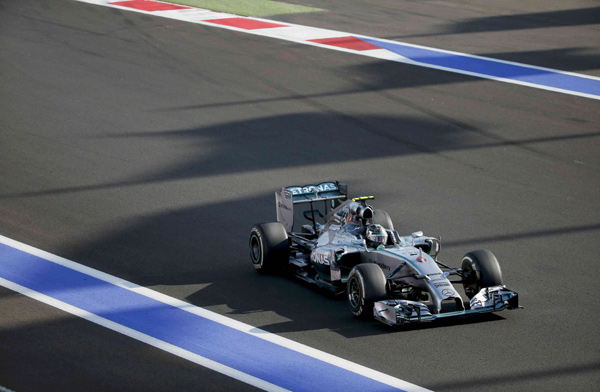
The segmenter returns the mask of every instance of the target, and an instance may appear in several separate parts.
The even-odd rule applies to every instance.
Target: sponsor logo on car
[[[383,270],[390,271],[391,269],[388,265],[381,263],[375,263]]]
[[[451,274],[448,272],[443,272],[441,273],[432,273],[428,274],[432,281],[443,280],[441,279],[445,279]]]
[[[311,255],[311,261],[314,263],[325,265],[330,265],[330,260],[329,254],[325,253],[313,252]]]
[[[279,201],[278,206],[279,208],[284,209],[290,211],[292,210],[286,205],[280,202]]]
[[[328,183],[323,183],[316,185],[308,185],[301,187],[292,187],[286,188],[294,195],[301,195],[310,194],[333,191],[339,190],[335,183],[327,182]]]
[[[446,289],[442,290],[442,295],[447,296],[445,297],[450,297],[454,295],[455,293],[456,292],[452,289]]]
[[[382,270],[387,271],[391,271],[391,267],[383,263],[375,261],[375,260],[370,257],[369,257],[368,261],[369,263],[373,263],[379,266]]]

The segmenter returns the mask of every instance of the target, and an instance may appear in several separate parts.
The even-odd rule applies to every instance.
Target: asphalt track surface
[[[70,1],[0,1],[0,234],[432,390],[591,390],[600,383],[598,254],[600,250],[599,101],[373,59]],[[442,260],[455,266],[466,251],[485,247],[499,256],[506,284],[519,293],[524,310],[390,330],[376,323],[354,321],[344,302],[287,279],[257,275],[248,261],[247,236],[252,223],[275,219],[273,191],[281,186],[314,183],[331,179],[349,183],[351,195],[375,194],[374,207],[387,209],[400,232],[420,231],[443,238]],[[277,20],[351,32],[591,75],[600,76],[599,9],[595,1],[463,2],[358,2],[319,2],[330,12],[279,16]],[[2,288],[0,292],[0,386],[17,391],[58,390],[253,390],[249,386]]]

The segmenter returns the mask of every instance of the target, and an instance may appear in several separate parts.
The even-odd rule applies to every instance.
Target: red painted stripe
[[[309,40],[309,42],[319,43],[339,47],[359,51],[371,50],[376,49],[381,49],[379,47],[355,37],[351,36],[345,37],[329,38],[323,39],[319,39]]]
[[[239,17],[235,17],[233,18],[226,18],[220,19],[206,20],[206,22],[234,27],[249,30],[262,29],[269,28],[288,27],[287,25],[268,22]]]
[[[190,7],[180,6],[181,5],[170,4],[149,0],[131,0],[127,1],[122,1],[112,2],[109,4],[120,6],[146,11],[162,11],[184,9],[191,9]]]

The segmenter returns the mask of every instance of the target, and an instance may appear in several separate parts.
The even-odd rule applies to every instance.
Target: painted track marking
[[[391,61],[456,73],[497,81],[600,100],[600,78],[592,76],[483,57],[388,40],[331,30],[291,24],[258,18],[244,17],[185,6],[180,6],[153,0],[136,0],[122,1],[100,0],[75,0],[82,2],[128,10],[199,24],[221,28],[335,50]]]
[[[0,285],[163,350],[259,388],[270,391],[294,390],[299,391],[426,391],[426,389],[290,340],[129,282],[4,237],[0,235]]]

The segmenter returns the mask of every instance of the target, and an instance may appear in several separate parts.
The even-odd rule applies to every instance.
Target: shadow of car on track
[[[265,292],[279,294],[276,301],[264,301],[264,305],[270,305],[259,311],[274,312],[280,316],[285,317],[286,321],[270,323],[261,325],[260,329],[276,334],[323,329],[331,331],[347,338],[382,335],[431,329],[435,329],[505,320],[502,316],[494,313],[472,315],[421,323],[409,323],[393,327],[388,326],[373,320],[358,320],[351,314],[345,294],[334,296],[330,293],[291,278],[279,276],[268,277],[258,276],[260,283],[271,286]],[[239,304],[240,308],[232,311],[231,315],[257,311],[247,304]],[[195,297],[205,295],[199,292],[186,298],[189,302],[196,303]],[[297,285],[303,292],[296,292]],[[280,287],[273,291],[274,284]],[[274,280],[281,280],[281,283]]]

